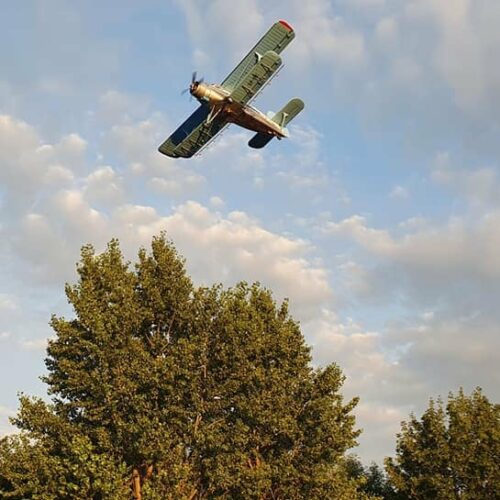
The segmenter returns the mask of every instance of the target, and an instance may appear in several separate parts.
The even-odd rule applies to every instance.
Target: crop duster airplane
[[[281,20],[276,22],[220,85],[204,83],[203,79],[197,80],[195,71],[189,89],[190,94],[199,101],[200,105],[158,149],[161,153],[174,158],[190,158],[205,146],[231,122],[257,133],[249,141],[249,147],[262,148],[274,137],[280,139],[289,135],[286,126],[304,107],[304,103],[298,98],[291,99],[277,114],[267,116],[248,104],[280,69],[282,61],[279,55],[295,36],[293,29],[286,21]]]

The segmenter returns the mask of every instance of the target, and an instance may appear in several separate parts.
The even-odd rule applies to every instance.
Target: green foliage
[[[20,435],[2,440],[0,451],[0,484],[4,498],[130,498],[132,474],[139,474],[143,499],[221,498],[240,499],[365,498],[358,490],[358,480],[349,476],[344,465],[345,452],[356,444],[357,431],[352,411],[358,401],[344,402],[340,393],[344,378],[336,364],[315,371],[310,367],[311,357],[297,323],[289,315],[286,302],[278,306],[267,289],[243,283],[225,291],[221,286],[195,288],[186,274],[183,261],[163,235],[153,239],[151,253],[141,250],[135,268],[124,262],[117,240],[112,241],[105,252],[97,256],[91,246],[84,246],[78,267],[79,281],[66,287],[66,294],[75,311],[75,319],[52,317],[51,325],[57,335],[48,348],[46,380],[52,404],[23,397],[18,416],[13,420],[20,430]]]
[[[500,498],[500,409],[500,405],[491,404],[478,387],[469,397],[461,389],[457,395],[450,394],[445,409],[442,400],[432,401],[419,421],[413,414],[408,422],[403,422],[401,432],[398,436],[396,457],[386,459],[386,469],[391,481],[395,487],[405,498],[416,499],[489,499]]]
[[[82,498],[123,499],[128,493],[126,467],[115,458],[99,452],[87,436],[81,434],[72,426],[58,418],[42,401],[23,397],[21,401],[20,419],[29,424],[32,431],[6,437],[0,440],[0,498],[22,499],[27,498],[46,500]]]
[[[348,455],[345,460],[345,466],[349,476],[360,481],[360,491],[363,492],[371,498],[377,498],[385,500],[395,500],[399,498],[389,482],[388,478],[381,467],[373,461],[368,467],[364,466],[357,456],[353,455]]]

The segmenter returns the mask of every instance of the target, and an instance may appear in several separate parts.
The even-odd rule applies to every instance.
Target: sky
[[[82,245],[92,243],[99,252],[113,236],[119,238],[125,256],[133,261],[139,249],[164,229],[186,260],[187,269],[196,284],[259,282],[273,291],[278,301],[289,297],[292,314],[300,323],[317,367],[336,361],[346,375],[344,397],[360,396],[356,424],[364,430],[354,450],[367,463],[394,454],[396,433],[411,411],[421,415],[430,398],[480,386],[492,402],[500,399],[500,309],[497,304],[500,293],[500,65],[500,3],[496,0],[153,0],[141,1],[30,0],[0,3],[0,380],[0,434],[12,432],[7,418],[16,413],[18,392],[44,396],[46,389],[38,377],[44,373],[45,344],[52,334],[48,323],[52,314],[72,316],[64,294],[64,282],[76,282],[75,266]],[[307,107],[290,125],[290,138],[253,151],[246,144],[252,133],[231,125],[202,155],[189,160],[167,158],[157,152],[157,147],[197,106],[179,93],[188,86],[193,69],[208,82],[219,83],[276,20],[286,19],[296,30],[296,38],[282,54],[285,67],[254,103],[263,112],[279,110],[291,97],[302,97]]]

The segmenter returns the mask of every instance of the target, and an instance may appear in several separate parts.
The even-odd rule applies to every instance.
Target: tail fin
[[[274,122],[279,124],[283,128],[304,109],[304,104],[302,100],[297,98],[294,98],[287,103],[282,109],[271,118]],[[248,144],[251,148],[261,148],[268,144],[274,136],[263,133],[258,133],[252,137]]]

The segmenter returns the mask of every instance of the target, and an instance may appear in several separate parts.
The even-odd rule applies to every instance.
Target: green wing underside
[[[179,157],[188,158],[194,155],[210,142],[224,127],[228,125],[224,120],[215,119],[208,124],[206,120],[210,112],[208,105],[201,105],[159,148],[160,152],[168,156],[176,158]]]
[[[270,51],[280,54],[293,39],[295,35],[294,31],[281,22],[276,22],[234,69],[222,82],[222,86],[231,92],[237,87],[242,79],[248,74],[258,61],[258,57],[263,55]]]
[[[235,101],[241,104],[247,104],[278,69],[281,64],[281,58],[275,51],[269,51],[264,55],[263,55],[258,63],[254,65],[241,81],[239,85],[232,91],[231,98]]]
[[[190,135],[181,145],[176,148],[176,154],[182,157],[191,157],[199,151],[211,141],[228,123],[219,121],[209,124],[205,124],[200,126],[196,129]]]

